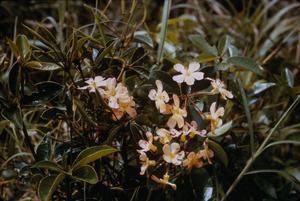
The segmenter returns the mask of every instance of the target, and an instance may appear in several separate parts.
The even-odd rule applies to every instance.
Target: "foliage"
[[[24,1],[20,9],[16,1],[0,2],[0,8],[10,21],[9,27],[6,22],[0,21],[1,28],[8,27],[1,34],[0,49],[0,159],[1,163],[0,176],[1,199],[8,200],[197,200],[270,200],[300,200],[299,165],[299,145],[300,119],[298,107],[300,86],[299,79],[300,48],[299,44],[299,3],[295,1],[243,1],[239,3],[232,1],[148,1],[96,1],[96,5],[77,1]],[[22,9],[34,11],[28,16]],[[14,10],[18,18],[11,17]]]

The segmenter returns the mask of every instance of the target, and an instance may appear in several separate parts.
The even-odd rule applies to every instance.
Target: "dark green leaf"
[[[31,167],[34,168],[42,168],[52,170],[60,173],[64,173],[66,172],[62,169],[64,168],[62,167],[58,164],[54,162],[50,161],[42,160],[44,161],[40,161],[36,163]]]
[[[230,57],[227,61],[227,62],[232,64],[237,67],[242,68],[240,69],[251,71],[259,75],[263,75],[263,71],[257,63],[256,65],[256,62],[249,58],[244,57],[240,57],[236,56],[237,57]]]
[[[98,182],[98,178],[97,174],[95,170],[92,166],[88,165],[83,165],[79,167],[72,171],[72,177],[74,178],[90,184],[96,184]]]
[[[101,146],[95,146],[87,148],[79,153],[79,154],[73,163],[73,169],[75,169],[80,166],[85,165],[101,158],[108,155],[118,151],[118,150],[112,147],[105,145]]]
[[[39,196],[41,200],[42,201],[51,201],[52,199],[52,194],[54,193],[58,186],[61,181],[65,178],[65,174],[61,173],[55,176],[49,176],[45,177],[41,180],[38,188]]]
[[[223,56],[227,50],[229,45],[230,45],[230,41],[228,36],[227,35],[223,37],[219,40],[217,49],[218,49],[219,56]]]
[[[257,81],[253,84],[252,89],[253,96],[254,95],[256,95],[261,93],[272,87],[276,85],[276,83],[268,82],[262,81],[264,80],[261,80]]]
[[[198,34],[193,34],[195,35],[191,35],[190,34],[189,39],[193,44],[199,48],[205,53],[209,55],[216,56],[218,55],[218,51],[216,47],[215,46],[211,46],[204,38],[204,37]]]
[[[49,160],[51,156],[51,147],[50,142],[42,142],[37,148],[37,152],[36,150],[38,160],[40,161],[45,160]]]
[[[168,92],[177,93],[180,91],[178,84],[174,81],[173,80],[171,76],[167,73],[163,71],[156,70],[151,72],[150,77],[153,81],[158,80],[160,80],[163,84],[164,89]]]
[[[208,140],[208,147],[213,150],[215,155],[225,166],[226,168],[228,164],[228,159],[227,155],[225,151],[222,147],[222,146],[215,142],[216,141]]]

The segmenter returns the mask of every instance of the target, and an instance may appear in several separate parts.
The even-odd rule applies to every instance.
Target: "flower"
[[[218,117],[220,117],[224,115],[224,109],[225,108],[221,107],[216,110],[216,102],[213,102],[211,106],[210,107],[210,114],[205,113],[205,118],[210,121],[210,126],[212,131],[213,131],[218,127],[222,125],[222,119]]]
[[[163,89],[162,82],[160,80],[156,80],[156,82],[157,90],[151,89],[148,96],[151,100],[155,101],[156,108],[162,113],[166,111],[166,104],[169,100],[169,97],[166,91],[163,91]]]
[[[196,62],[193,62],[189,64],[188,68],[185,68],[182,64],[178,64],[180,63],[174,65],[174,69],[182,74],[173,76],[173,80],[180,84],[184,82],[186,82],[187,85],[193,85],[196,79],[197,80],[202,80],[204,77],[204,73],[200,72],[196,72],[199,70],[200,66],[200,64]]]
[[[163,177],[164,178],[158,178],[154,175],[151,176],[151,179],[158,183],[162,184],[163,186],[167,185],[171,186],[173,190],[176,190],[177,187],[176,184],[169,182],[170,176],[169,177],[168,172],[166,172]]]
[[[135,106],[135,102],[133,101],[133,97],[131,96],[130,96],[123,98],[119,98],[118,102],[119,106],[119,108],[117,109],[112,109],[113,113],[113,119],[116,120],[122,118],[125,113],[127,113],[131,118],[135,118],[137,114],[137,113],[134,107]]]
[[[184,151],[179,152],[180,150],[180,146],[179,144],[174,142],[170,146],[169,144],[165,144],[163,147],[163,151],[164,153],[163,158],[167,163],[171,163],[175,165],[179,165],[181,164],[185,154],[184,155]]]
[[[159,139],[160,143],[165,144],[169,143],[172,139],[172,137],[170,131],[167,130],[163,128],[161,128],[156,131],[156,132],[159,137]]]
[[[149,166],[154,166],[156,165],[156,161],[152,160],[150,160],[147,156],[145,152],[139,151],[140,155],[139,158],[141,162],[141,168],[140,175],[144,175],[146,170],[147,170]]]
[[[107,81],[106,90],[101,90],[100,92],[104,97],[104,98],[108,99],[108,104],[110,108],[117,109],[119,108],[119,103],[118,99],[121,98],[124,100],[129,98],[129,96],[127,88],[121,83],[117,83],[115,78],[108,78]]]
[[[213,80],[215,79],[207,78],[206,79],[211,81],[211,84],[213,88],[211,92],[215,94],[220,93],[223,99],[227,100],[228,97],[230,99],[233,98],[233,94],[230,91],[226,90],[226,86],[225,86],[224,82],[219,79]]]
[[[211,162],[210,158],[214,157],[214,152],[210,149],[209,149],[207,141],[205,140],[203,144],[204,148],[204,149],[199,151],[200,156],[205,160],[208,160],[208,163],[211,164],[213,163]]]
[[[96,90],[100,87],[106,86],[107,80],[101,76],[97,76],[94,78],[90,78],[84,82],[88,84],[87,85],[79,88],[79,89],[86,90],[84,89],[89,89],[89,93],[96,92]]]
[[[203,166],[203,161],[201,159],[202,155],[200,153],[190,152],[187,157],[183,162],[183,166],[187,168],[189,171],[194,167],[199,168]]]
[[[146,135],[148,139],[148,141],[144,140],[139,140],[139,145],[142,149],[138,151],[141,151],[146,152],[150,150],[154,152],[158,149],[157,148],[154,144],[153,146],[153,134],[150,132],[146,132]]]
[[[179,128],[182,128],[184,124],[184,118],[182,118],[187,116],[187,111],[185,109],[181,109],[179,99],[177,95],[173,94],[174,106],[173,104],[170,110],[171,110],[172,115],[169,119],[167,123],[167,124],[170,128],[174,128],[176,125],[177,124]]]

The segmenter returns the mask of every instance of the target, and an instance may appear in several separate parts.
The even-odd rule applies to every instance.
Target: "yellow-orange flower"
[[[162,186],[170,185],[168,186],[172,187],[173,190],[176,190],[177,187],[176,184],[169,182],[170,176],[169,177],[168,172],[166,172],[163,177],[164,178],[159,178],[154,175],[151,176],[151,179],[158,183],[164,185]]]
[[[201,160],[202,156],[200,153],[190,152],[187,157],[183,162],[183,166],[187,168],[189,171],[194,167],[199,168],[203,166],[203,161]]]
[[[153,160],[150,160],[147,156],[145,152],[141,151],[139,151],[140,155],[139,158],[141,162],[141,166],[140,175],[144,175],[146,170],[147,170],[149,166],[155,166],[156,164],[157,163]]]
[[[159,129],[156,131],[156,132],[159,137],[159,139],[160,143],[164,144],[171,143],[169,142],[173,139],[172,138],[170,131],[167,130],[163,128]]]
[[[153,143],[153,139],[154,139],[152,134],[151,132],[147,132],[146,134],[148,141],[144,140],[140,140],[139,143],[139,145],[142,149],[138,151],[146,152],[150,150],[154,152],[158,149],[157,148]]]
[[[172,115],[169,119],[167,123],[167,124],[170,128],[174,128],[177,124],[179,128],[182,128],[184,124],[184,117],[188,116],[187,115],[187,111],[185,109],[181,109],[180,107],[180,103],[179,99],[177,95],[173,94],[173,98],[174,104],[172,106],[170,110],[171,110]]]
[[[163,158],[167,163],[171,163],[175,165],[179,165],[181,164],[185,154],[184,155],[184,151],[181,151],[180,153],[180,146],[179,144],[174,142],[170,146],[169,144],[165,144],[163,147],[163,151],[164,153]]]
[[[222,125],[223,121],[222,120],[220,117],[224,115],[224,109],[225,108],[221,107],[217,109],[216,108],[216,101],[215,103],[214,101],[210,107],[210,113],[206,113],[205,116],[206,119],[210,121],[210,128],[212,132],[217,128]]]

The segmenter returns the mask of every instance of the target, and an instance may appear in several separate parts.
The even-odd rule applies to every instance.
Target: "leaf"
[[[215,155],[225,166],[226,168],[228,165],[228,159],[227,155],[225,151],[222,147],[222,146],[215,142],[216,141],[208,140],[208,147],[213,150]]]
[[[18,177],[18,174],[15,170],[11,169],[5,169],[1,171],[0,177],[4,179],[5,180],[10,180]]]
[[[173,80],[171,76],[167,73],[163,71],[157,70],[155,70],[151,72],[150,77],[153,81],[158,80],[160,80],[163,84],[164,89],[168,92],[178,93],[180,90],[177,83],[174,81]]]
[[[92,119],[91,118],[87,113],[79,101],[75,100],[74,101],[74,105],[75,103],[77,110],[78,108],[79,113],[81,114],[84,119],[85,120],[91,125],[96,127],[99,125]]]
[[[18,35],[18,37],[16,39],[16,45],[19,51],[20,55],[24,61],[28,60],[30,58],[31,54],[31,50],[29,42],[26,36],[24,35]]]
[[[20,108],[20,106],[16,104],[11,104],[9,108],[3,108],[1,113],[3,117],[10,121],[11,122],[17,127],[15,128],[19,128],[19,129],[23,128],[23,120]]]
[[[55,176],[48,176],[43,178],[40,182],[38,189],[39,196],[41,200],[42,201],[51,201],[52,199],[52,195],[55,191],[61,181],[65,178],[65,174],[61,173]]]
[[[36,155],[37,153],[37,157],[39,161],[44,160],[49,160],[49,159],[51,155],[51,147],[50,142],[42,142],[37,148]]]
[[[209,55],[216,56],[218,55],[218,51],[216,47],[215,46],[211,46],[204,38],[204,37],[198,34],[194,34],[189,36],[189,40],[196,46],[201,49],[201,50]]]
[[[88,165],[84,165],[82,166],[81,166],[72,171],[72,177],[74,178],[90,184],[96,184],[98,182],[98,178],[97,174],[95,170],[92,166]]]
[[[206,125],[205,122],[197,110],[196,108],[191,105],[188,106],[189,113],[188,113],[190,116],[191,120],[195,121],[197,124],[199,128],[205,128]]]
[[[208,172],[205,168],[202,168],[198,169],[193,169],[190,176],[191,178],[192,185],[194,189],[192,189],[196,192],[197,198],[196,200],[207,201],[211,200],[212,197],[214,192],[213,185],[212,181]]]
[[[217,47],[219,56],[223,56],[227,50],[229,45],[230,45],[230,41],[228,36],[227,35],[223,37],[219,40],[218,45]]]
[[[154,47],[153,41],[148,32],[144,31],[137,31],[135,32],[134,33],[133,39],[134,37],[134,39],[147,45],[152,48]]]
[[[268,82],[263,81],[265,80],[259,80],[255,82],[251,88],[252,90],[252,95],[256,95],[261,93],[270,88],[276,85],[276,83]]]
[[[287,68],[285,68],[284,71],[285,78],[289,87],[293,87],[294,85],[294,76],[292,72]]]
[[[17,46],[12,40],[8,39],[8,42],[10,49],[16,58],[17,58],[21,55],[20,54],[19,50]]]
[[[217,128],[212,132],[212,131],[207,134],[208,137],[217,137],[221,136],[227,132],[228,130],[232,128],[232,121],[230,121]]]
[[[236,56],[237,57],[232,57],[228,58],[227,62],[232,64],[237,67],[239,67],[245,70],[251,71],[259,75],[263,75],[263,71],[259,66],[259,65],[255,63],[252,59],[244,57],[240,57]]]
[[[56,82],[49,81],[46,81],[42,82],[35,84],[36,89],[37,87],[37,91],[36,93],[32,93],[30,96],[24,95],[23,100],[22,100],[25,105],[37,105],[49,102],[55,98],[63,92],[63,86]]]
[[[288,144],[300,145],[300,141],[290,140],[280,140],[278,141],[277,141],[270,143],[264,147],[264,149],[260,152],[262,152],[269,148],[277,145]]]
[[[46,62],[32,61],[30,61],[25,63],[25,67],[31,68],[36,70],[47,71],[52,71],[57,70],[62,68],[62,67],[54,63]]]
[[[74,169],[79,166],[88,164],[103,157],[118,151],[118,150],[112,147],[105,145],[101,145],[103,146],[95,146],[87,148],[79,153],[79,154],[73,163],[73,169]]]
[[[51,161],[43,160],[44,161],[40,161],[36,163],[31,167],[34,168],[42,168],[51,170],[61,173],[65,173],[64,169],[60,165],[56,163]]]
[[[159,37],[159,45],[157,55],[157,63],[161,63],[163,58],[164,43],[165,43],[166,36],[168,25],[168,20],[171,7],[171,0],[165,0],[164,2],[162,18],[161,26]]]

